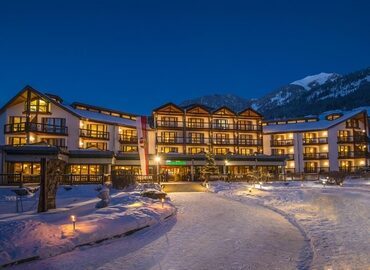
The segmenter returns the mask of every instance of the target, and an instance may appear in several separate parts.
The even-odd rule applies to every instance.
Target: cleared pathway
[[[163,224],[136,233],[131,236],[106,242],[96,246],[78,250],[52,258],[18,266],[17,269],[166,269],[286,269],[304,268],[301,263],[306,255],[306,243],[299,231],[281,216],[269,210],[255,204],[247,205],[221,197],[211,193],[195,192],[193,193],[171,193],[170,195],[174,203],[179,209],[177,217],[167,221]]]

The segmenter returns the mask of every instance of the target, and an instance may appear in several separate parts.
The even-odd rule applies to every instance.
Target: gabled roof
[[[213,114],[217,114],[222,111],[227,111],[233,115],[237,115],[236,114],[233,110],[226,106],[222,106],[222,107],[216,109],[211,113]]]
[[[198,113],[200,112],[195,112],[195,108],[196,110],[197,108],[202,110],[206,113],[209,114],[212,110],[212,108],[206,106],[201,104],[193,104],[189,105],[185,107],[183,107],[187,113]]]
[[[245,109],[238,112],[237,114],[239,115],[243,115],[250,117],[263,117],[260,113],[253,109],[249,107],[247,108],[245,108]],[[251,115],[251,111],[254,114],[256,115]],[[248,114],[249,111],[249,115],[244,115],[246,114]]]
[[[333,113],[333,111],[323,113],[318,117],[319,121],[309,122],[298,123],[276,124],[269,124],[263,127],[263,132],[268,134],[269,133],[278,133],[297,132],[314,131],[321,130],[325,130],[337,125],[362,113],[366,113],[366,110],[361,108],[359,109],[355,109],[351,111],[343,112],[342,116],[334,120],[326,120],[326,116]],[[288,121],[289,119],[285,120]]]
[[[167,112],[172,112],[172,110],[171,108],[178,109],[177,110],[177,113],[182,113],[184,112],[183,108],[182,108],[171,102],[167,103],[153,110],[153,112],[157,112],[166,108],[167,107],[168,107],[171,109]],[[175,112],[176,114],[176,111],[174,111]]]

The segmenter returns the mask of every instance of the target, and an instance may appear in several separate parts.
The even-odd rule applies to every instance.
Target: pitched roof
[[[341,111],[332,111],[323,113],[318,117],[318,121],[310,122],[298,123],[276,124],[272,124],[271,122],[267,125],[263,127],[263,133],[285,133],[290,132],[309,131],[322,130],[327,129],[343,122],[357,115],[363,113],[367,113],[363,108],[353,109],[355,110],[345,112]],[[327,120],[326,117],[327,116],[334,113],[342,113],[342,116],[334,120]],[[289,119],[283,120],[288,121]]]

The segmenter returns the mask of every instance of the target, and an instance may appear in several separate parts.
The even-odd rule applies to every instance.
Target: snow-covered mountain
[[[356,107],[370,105],[370,67],[356,72],[345,75],[341,75],[334,73],[321,73],[309,76],[278,88],[260,98],[250,100],[230,94],[226,95],[214,95],[206,96],[182,102],[180,105],[184,106],[195,103],[203,104],[209,107],[216,108],[222,106],[227,106],[236,111],[240,111],[246,107],[251,107],[259,111],[268,119],[276,118],[301,116],[309,114],[318,114],[324,111],[335,109],[350,109]]]

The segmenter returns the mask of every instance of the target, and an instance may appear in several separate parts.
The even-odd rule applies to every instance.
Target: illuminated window
[[[160,150],[160,152],[165,153],[178,153],[178,148],[176,147],[161,147]]]
[[[50,104],[46,101],[42,99],[35,99],[30,102],[30,110],[31,112],[48,113],[50,110]],[[27,102],[25,102],[25,110],[27,110]]]
[[[90,149],[103,150],[107,150],[107,143],[103,142],[86,142],[86,149]]]
[[[125,145],[121,145],[121,151],[124,152],[138,152],[138,147],[136,146]]]
[[[191,154],[195,154],[204,153],[205,151],[205,149],[200,147],[190,147],[188,152]]]
[[[9,141],[8,141],[9,143],[7,144],[12,145],[21,145],[26,144],[26,138],[24,137],[9,137]]]
[[[326,120],[332,121],[333,120],[340,118],[342,115],[343,114],[331,114],[326,116]]]

